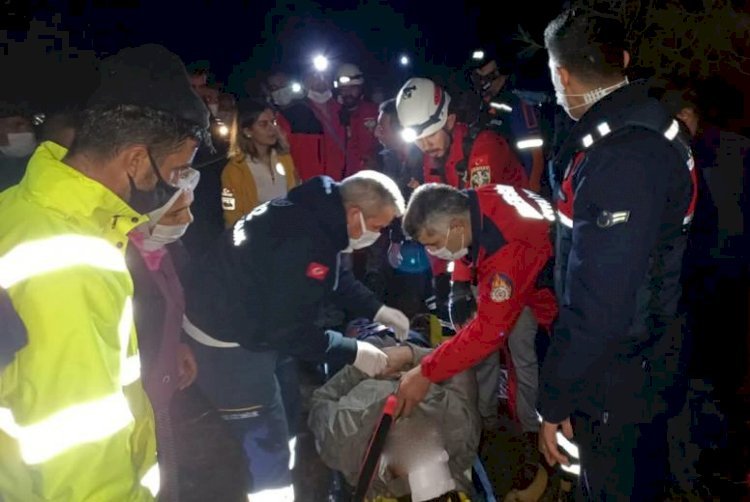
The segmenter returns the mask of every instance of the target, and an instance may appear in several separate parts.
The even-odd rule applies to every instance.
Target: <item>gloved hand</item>
[[[377,376],[387,368],[388,362],[388,356],[382,351],[373,345],[367,342],[357,341],[357,352],[353,366],[371,377]]]
[[[476,302],[473,294],[471,290],[471,286],[470,282],[457,281],[453,283],[450,294],[449,309],[451,321],[455,329],[458,329],[471,320],[476,312]]]
[[[374,321],[381,323],[393,329],[398,340],[403,341],[408,337],[410,326],[410,321],[402,312],[384,305],[379,310],[374,317]]]

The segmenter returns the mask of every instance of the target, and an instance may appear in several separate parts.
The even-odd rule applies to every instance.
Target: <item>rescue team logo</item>
[[[329,267],[316,262],[311,262],[307,268],[306,275],[311,278],[320,281],[324,281],[329,271]]]
[[[228,188],[223,188],[221,193],[222,205],[222,210],[233,210],[236,208],[236,204],[235,197],[232,191]]]
[[[478,188],[485,185],[489,184],[491,181],[491,173],[490,166],[476,166],[471,168],[470,175],[471,188]]]
[[[412,97],[412,93],[417,89],[416,85],[412,85],[412,86],[407,87],[402,90],[402,94],[404,99],[409,99]]]
[[[492,279],[490,296],[492,301],[499,303],[509,300],[512,295],[512,281],[507,275],[498,273]]]

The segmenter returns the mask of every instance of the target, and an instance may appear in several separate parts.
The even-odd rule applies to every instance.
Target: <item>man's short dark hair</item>
[[[621,76],[624,69],[623,53],[626,49],[624,26],[616,19],[592,13],[586,13],[576,8],[565,11],[549,23],[544,33],[545,46],[553,59],[561,66],[584,79],[593,80]]]
[[[129,146],[139,144],[144,145],[157,160],[177,150],[186,139],[193,139],[200,141],[204,136],[205,132],[200,126],[179,118],[171,114],[145,107],[130,105],[122,105],[111,107],[91,107],[82,112],[80,126],[77,130],[70,154],[89,152],[103,159],[113,158],[123,149]]]
[[[437,183],[430,183],[419,186],[412,195],[403,218],[403,231],[414,239],[424,230],[432,228],[436,222],[442,219],[461,216],[469,212],[469,200],[466,194],[451,186]]]

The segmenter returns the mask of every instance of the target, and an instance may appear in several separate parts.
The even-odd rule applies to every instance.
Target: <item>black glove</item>
[[[453,282],[450,296],[449,306],[450,318],[452,323],[456,329],[465,324],[475,315],[477,307],[475,299],[471,289],[470,282],[461,282]]]

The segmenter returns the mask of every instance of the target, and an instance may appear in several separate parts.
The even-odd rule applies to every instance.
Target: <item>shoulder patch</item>
[[[513,287],[511,279],[506,274],[497,273],[492,277],[490,297],[492,301],[498,303],[504,302],[508,300],[512,297]]]
[[[310,262],[307,268],[306,273],[307,277],[320,281],[324,281],[327,275],[330,269],[326,266],[316,262]]]
[[[471,188],[478,188],[491,183],[491,173],[490,166],[486,165],[481,166],[475,166],[471,167],[470,172],[470,180]]]
[[[234,210],[236,207],[236,202],[235,197],[232,191],[228,188],[223,188],[221,193],[222,207],[223,210]]]

